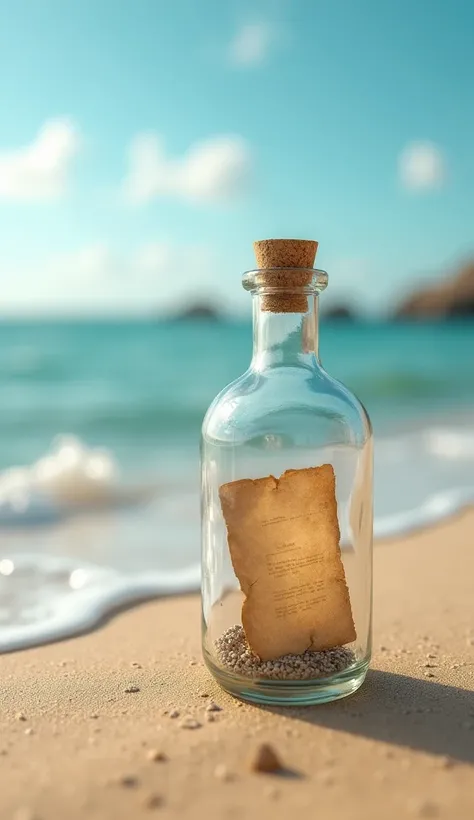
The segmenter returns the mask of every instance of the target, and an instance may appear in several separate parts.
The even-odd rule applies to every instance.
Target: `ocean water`
[[[198,442],[201,422],[209,402],[220,389],[247,368],[251,352],[251,325],[246,322],[146,321],[4,322],[0,328],[0,651],[53,639],[90,627],[113,607],[151,596],[196,589],[199,584]],[[386,538],[435,522],[474,500],[474,323],[412,324],[366,324],[326,321],[321,327],[321,356],[326,369],[350,387],[368,407],[375,429],[375,535]]]

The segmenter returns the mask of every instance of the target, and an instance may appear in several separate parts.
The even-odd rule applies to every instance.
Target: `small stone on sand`
[[[218,779],[224,782],[229,782],[234,779],[232,774],[224,764],[218,764],[214,771],[214,776]]]
[[[128,686],[124,689],[125,693],[136,693],[140,691],[140,689],[138,686],[134,685],[129,685],[131,686]]]
[[[178,718],[180,715],[180,714],[179,710],[175,709],[174,709],[169,712],[169,717],[172,719]]]
[[[124,775],[119,778],[118,784],[126,788],[136,788],[139,784],[138,777],[131,775]]]
[[[130,666],[141,670],[142,666],[140,663],[136,662],[131,662]]]
[[[157,794],[153,794],[144,799],[144,808],[152,810],[160,808],[164,805],[164,800],[162,796]]]
[[[154,762],[164,762],[168,759],[165,753],[154,748],[150,748],[147,752],[146,756],[149,761]]]
[[[182,729],[194,730],[199,728],[203,725],[194,718],[188,717],[181,721],[179,725]]]
[[[209,722],[214,722],[216,721],[216,717],[214,713],[210,712],[212,713],[206,713],[206,721]]]
[[[203,698],[208,698],[209,696],[209,694],[207,693],[201,693],[200,697],[201,696]]]
[[[33,728],[29,727],[24,730],[24,734],[28,736],[34,734],[34,732]]]
[[[456,760],[453,759],[448,756],[442,758],[441,759],[439,763],[440,767],[447,770],[454,768],[457,764]]]
[[[427,800],[414,805],[415,810],[415,814],[420,817],[427,818],[433,818],[439,816],[439,808],[437,804],[431,801]]]
[[[27,719],[24,713],[20,712],[19,712],[15,714],[15,719],[18,721],[26,721]]]
[[[266,773],[271,773],[281,771],[283,768],[282,764],[275,750],[268,744],[261,744],[255,751],[250,760],[250,769],[255,772]]]
[[[211,702],[206,708],[206,712],[218,712],[222,711],[222,708],[214,702]]]

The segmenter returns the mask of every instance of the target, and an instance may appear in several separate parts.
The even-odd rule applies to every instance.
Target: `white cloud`
[[[112,270],[115,262],[111,251],[106,243],[97,243],[69,253],[56,255],[49,261],[47,267],[49,276],[55,277],[61,277],[69,281],[84,283],[88,281],[96,281]]]
[[[222,271],[213,249],[203,244],[185,246],[165,240],[136,246],[127,253],[120,254],[106,243],[96,243],[67,253],[57,254],[45,259],[36,261],[34,266],[12,269],[4,262],[1,268],[8,273],[4,280],[0,313],[54,314],[99,313],[146,313],[173,309],[177,304],[203,299],[222,298]]]
[[[239,67],[252,67],[263,63],[276,39],[276,34],[274,26],[267,22],[261,22],[247,23],[242,25],[229,45],[228,50],[228,58],[232,65]]]
[[[446,178],[446,164],[442,150],[431,142],[414,142],[406,145],[399,158],[399,171],[400,179],[404,187],[413,191],[424,191],[441,187]]]
[[[0,150],[0,198],[22,201],[41,200],[57,199],[67,191],[71,163],[78,151],[80,142],[77,130],[69,120],[56,119],[45,122],[32,142],[28,145],[16,149]]]
[[[208,202],[230,200],[241,194],[248,182],[251,163],[250,149],[244,140],[237,136],[218,136],[192,145],[182,159],[167,157],[162,143],[159,137],[152,133],[137,135],[133,141],[130,150],[130,165],[124,188],[127,199],[134,203],[143,203],[159,196],[169,195],[198,202]]]

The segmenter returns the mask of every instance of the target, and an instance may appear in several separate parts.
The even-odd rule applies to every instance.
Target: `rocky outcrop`
[[[322,313],[322,319],[339,320],[347,320],[352,321],[356,319],[356,314],[354,310],[350,307],[346,305],[340,304],[325,309]]]
[[[474,319],[474,260],[464,266],[456,275],[439,283],[432,283],[412,294],[399,307],[395,315],[397,319],[432,319],[462,317],[470,317]]]
[[[218,312],[212,305],[202,303],[204,304],[195,304],[188,307],[181,311],[176,317],[177,319],[181,320],[194,319],[212,321],[216,321],[220,318]]]

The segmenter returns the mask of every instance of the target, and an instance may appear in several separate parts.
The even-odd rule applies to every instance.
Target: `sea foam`
[[[81,511],[133,502],[145,494],[145,488],[123,486],[118,466],[112,454],[105,449],[88,447],[75,436],[58,436],[53,443],[51,451],[30,466],[9,468],[0,474],[0,527],[36,525],[42,523],[50,523]]]

